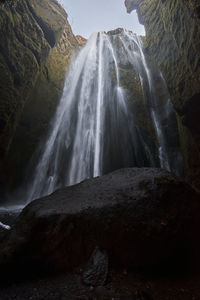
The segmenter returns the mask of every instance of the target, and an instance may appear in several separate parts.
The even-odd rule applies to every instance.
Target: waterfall
[[[47,138],[35,170],[33,178],[26,191],[26,199],[31,200],[51,193],[58,188],[77,183],[87,178],[95,177],[116,169],[124,167],[162,167],[170,171],[178,173],[178,167],[175,163],[178,156],[176,141],[168,146],[168,139],[170,135],[170,118],[175,118],[164,80],[159,70],[156,74],[164,96],[160,99],[154,86],[154,78],[146,60],[141,39],[130,31],[120,30],[107,33],[103,32],[94,33],[73,60],[67,75],[62,96],[56,112]],[[135,78],[139,78],[142,95],[139,105],[143,104],[142,114],[144,110],[152,131],[152,137],[145,128],[141,129],[126,84],[122,79],[122,70],[130,70]]]

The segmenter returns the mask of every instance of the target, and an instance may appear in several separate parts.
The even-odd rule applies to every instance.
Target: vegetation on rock
[[[181,137],[183,156],[184,154],[186,176],[191,183],[198,189],[200,189],[200,117],[199,119],[200,111],[200,51],[200,23],[199,4],[197,0],[183,1],[175,0],[163,1],[155,0],[151,1],[145,0],[126,0],[125,4],[129,13],[133,10],[137,9],[139,20],[145,26],[146,32],[146,50],[157,62],[164,76],[168,86],[172,102],[177,112],[179,119],[179,129]]]
[[[56,0],[31,0],[11,1],[5,6],[0,6],[0,25],[1,29],[0,44],[0,96],[1,100],[0,107],[0,143],[1,167],[5,169],[4,176],[8,184],[16,181],[34,150],[41,136],[45,134],[47,127],[61,95],[67,66],[72,55],[79,46],[68,22],[66,12]]]

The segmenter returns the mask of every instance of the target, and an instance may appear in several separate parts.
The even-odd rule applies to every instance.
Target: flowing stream
[[[169,143],[170,133],[175,130],[170,127],[170,118],[175,118],[164,80],[158,70],[156,74],[163,97],[159,96],[154,85],[155,80],[146,60],[141,38],[131,32],[121,29],[108,33],[102,32],[94,33],[73,60],[66,78],[64,89],[40,158],[34,173],[33,179],[26,192],[26,198],[28,202],[34,199],[51,193],[58,188],[77,183],[87,178],[95,177],[116,169],[124,167],[161,167],[179,174],[177,141]],[[134,77],[139,79],[139,87],[142,92],[142,105],[141,114],[144,110],[148,118],[149,126],[152,130],[152,137],[145,128],[138,123],[137,116],[126,84],[132,76],[127,75],[127,79],[122,78],[122,70],[132,72]]]

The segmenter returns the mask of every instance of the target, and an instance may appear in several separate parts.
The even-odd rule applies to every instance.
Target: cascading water
[[[173,113],[169,100],[165,96],[162,100],[163,105],[159,105],[152,74],[147,64],[143,50],[141,39],[131,32],[122,29],[105,34],[105,32],[94,33],[73,61],[67,76],[62,97],[59,104],[47,139],[35,171],[33,180],[27,190],[26,199],[31,200],[50,193],[60,187],[77,183],[87,178],[94,177],[122,167],[143,166],[163,167],[171,171],[179,172],[174,163],[177,159],[178,153],[173,145],[169,151],[167,144],[168,133],[170,125],[166,129],[162,122],[168,120]],[[134,108],[128,100],[128,92],[122,83],[121,70],[124,66],[135,71],[134,75],[139,78],[143,93],[143,102],[154,131],[153,138],[155,147],[150,143],[138,124],[134,114]],[[161,85],[166,94],[166,87],[160,72],[159,75]]]

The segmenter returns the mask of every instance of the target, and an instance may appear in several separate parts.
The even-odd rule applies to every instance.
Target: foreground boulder
[[[25,274],[34,272],[33,270],[50,269],[55,271],[68,270],[86,263],[96,247],[108,255],[109,263],[115,267],[144,267],[161,264],[181,256],[185,259],[185,255],[197,247],[198,241],[200,207],[199,195],[188,185],[165,170],[149,168],[122,169],[101,177],[87,180],[79,184],[61,189],[46,197],[33,201],[23,210],[9,236],[1,242],[0,262],[2,273],[24,269]]]

